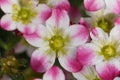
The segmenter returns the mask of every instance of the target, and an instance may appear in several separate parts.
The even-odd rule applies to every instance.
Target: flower
[[[68,71],[72,72],[76,72],[80,70],[81,69],[81,65],[77,62],[76,57],[76,55],[77,47],[84,43],[88,40],[89,36],[88,29],[82,25],[77,25],[79,24],[71,25],[69,28],[70,21],[69,23],[69,18],[66,11],[64,10],[58,9],[54,9],[50,18],[46,21],[46,25],[39,25],[36,33],[40,35],[38,36],[35,35],[37,34],[27,35],[25,34],[24,36],[27,41],[32,45],[39,48],[33,52],[33,53],[31,57],[31,65],[33,70],[39,72],[44,72],[48,70],[54,63],[56,58],[57,57],[59,61],[63,68],[64,68]]]
[[[25,0],[5,0],[1,2],[1,9],[4,11],[5,15],[1,18],[0,23],[1,27],[6,30],[11,31],[17,29],[21,32],[27,34],[33,34],[31,33],[35,32],[36,28],[36,25],[41,23],[45,23],[43,22],[49,17],[51,13],[51,9],[47,6],[43,4],[41,5],[36,6],[33,1],[29,0],[23,1]]]
[[[100,66],[104,64],[105,65],[109,64],[110,65],[114,66],[116,69],[120,70],[120,62],[119,64],[120,56],[120,36],[119,38],[120,30],[120,26],[118,25],[119,26],[115,26],[111,31],[109,35],[102,30],[103,29],[97,28],[93,28],[90,33],[90,35],[92,39],[92,41],[90,43],[84,44],[78,48],[77,55],[78,61],[84,65],[96,65],[96,68],[100,67],[101,68],[97,69],[101,71],[102,68]]]

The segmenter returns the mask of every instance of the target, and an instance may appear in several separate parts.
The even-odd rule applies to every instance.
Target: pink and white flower
[[[115,66],[116,69],[120,70],[120,62],[119,64],[120,56],[120,36],[119,38],[120,30],[120,26],[115,26],[111,31],[109,35],[102,30],[103,29],[97,28],[93,28],[90,33],[90,35],[92,39],[93,40],[89,43],[83,45],[79,47],[77,53],[78,53],[77,55],[78,61],[84,65],[96,65],[96,66],[104,63],[106,64],[110,64],[114,66]]]
[[[79,63],[76,58],[76,55],[77,47],[81,45],[87,41],[89,37],[89,33],[87,28],[82,25],[77,25],[77,24],[69,26],[70,22],[69,23],[69,18],[66,11],[65,10],[55,9],[54,9],[50,18],[46,21],[46,25],[39,25],[36,33],[40,35],[38,36],[35,35],[37,34],[28,35],[24,35],[25,39],[32,45],[39,48],[33,52],[31,59],[31,63],[32,69],[38,72],[43,72],[47,71],[50,67],[52,67],[55,61],[56,57],[57,57],[59,61],[62,66],[62,67],[68,71],[72,72],[76,72],[80,70],[82,66]]]
[[[5,0],[0,2],[1,6],[1,8],[5,14],[1,19],[0,22],[1,27],[4,29],[9,31],[17,29],[21,32],[26,34],[30,34],[34,32],[35,32],[36,28],[36,25],[42,23],[44,23],[48,17],[49,17],[51,13],[51,9],[47,6],[43,4],[41,5],[36,6],[31,0],[25,0],[27,1],[21,0]]]
[[[89,11],[97,11],[102,9],[106,10],[110,12],[112,12],[116,14],[120,14],[120,9],[119,4],[120,6],[119,2],[120,4],[120,0],[84,0],[84,4],[85,8]]]

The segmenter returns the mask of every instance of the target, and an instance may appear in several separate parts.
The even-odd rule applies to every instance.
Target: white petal
[[[119,41],[120,39],[120,35],[119,37],[120,33],[120,25],[118,25],[114,27],[113,28],[110,33],[110,39],[113,41]]]
[[[56,66],[54,66],[48,70],[43,76],[43,80],[65,80],[65,76],[62,70]]]
[[[71,40],[71,45],[74,46],[79,46],[84,43],[87,42],[88,38],[89,38],[89,34],[88,30],[85,26],[81,25],[73,25],[71,26],[65,30],[65,34],[66,36],[70,36]]]
[[[2,10],[6,13],[12,13],[13,9],[13,4],[17,4],[18,6],[18,0],[1,0],[0,2],[0,6]]]
[[[65,53],[60,52],[59,54],[61,54],[61,55],[58,56],[59,61],[62,67],[68,71],[70,71],[70,72],[77,72],[81,70],[82,66],[78,61],[76,57],[76,54],[77,52],[76,51],[77,51],[77,48],[66,48]],[[62,54],[63,54],[63,55]]]
[[[43,47],[48,45],[48,44],[44,39],[44,38],[49,36],[50,34],[49,35],[46,29],[43,25],[39,25],[36,29],[36,31],[34,33],[30,34],[24,34],[24,36],[28,43],[36,47]]]
[[[16,23],[17,22],[13,21],[11,14],[7,14],[3,16],[0,21],[0,24],[2,28],[9,31],[17,29],[16,28]]]
[[[101,28],[96,27],[92,29],[90,33],[91,39],[92,37],[93,43],[95,41],[100,44],[107,44],[108,40],[108,34],[104,32]]]
[[[46,22],[47,27],[51,27],[52,29],[52,30],[56,27],[57,27],[63,30],[69,26],[69,18],[67,12],[65,10],[55,9],[52,11],[52,15],[51,16]]]
[[[45,21],[49,18],[52,13],[51,9],[46,5],[45,4],[41,4],[39,5],[34,9],[36,9],[38,13],[37,17],[33,20],[31,21],[36,24],[39,23],[45,23]]]
[[[97,76],[98,78],[98,75],[96,71],[94,66],[84,66],[81,71],[77,73],[73,73],[74,77],[78,80],[94,80]]]
[[[45,72],[50,69],[53,65],[55,61],[55,56],[56,58],[55,53],[52,53],[48,54],[46,48],[40,48],[36,50],[35,50],[32,55],[31,58],[31,59],[30,63],[33,70],[37,72]]]
[[[106,6],[106,7],[108,10],[117,14],[120,14],[120,6],[119,8],[120,4],[119,5],[120,1],[120,0],[105,0]]]

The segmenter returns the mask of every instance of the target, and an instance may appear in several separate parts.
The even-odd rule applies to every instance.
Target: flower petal
[[[113,80],[116,76],[116,74],[119,70],[112,64],[110,64],[106,62],[102,62],[96,65],[96,69],[99,75],[102,79],[103,80]],[[109,75],[109,76],[108,77],[108,75]]]
[[[79,46],[84,43],[87,42],[88,38],[89,40],[89,34],[88,30],[85,26],[81,25],[74,25],[70,26],[67,30],[66,28],[66,31],[65,31],[67,35],[65,36],[68,36],[69,35],[71,39],[71,45],[74,46]]]
[[[120,80],[120,77],[115,77],[114,80]]]
[[[31,34],[35,32],[36,26],[36,25],[32,23],[28,24],[23,24],[19,23],[17,26],[17,29],[24,34]]]
[[[30,63],[33,70],[37,72],[45,72],[52,67],[55,61],[55,53],[53,53],[49,54],[51,55],[47,54],[46,48],[44,49],[45,48],[40,48],[36,50],[35,50],[32,55],[31,58],[31,59]]]
[[[114,25],[120,25],[120,17],[117,17],[114,22]]]
[[[94,66],[84,66],[80,72],[74,73],[73,72],[74,77],[78,80],[94,80],[97,76],[98,78],[98,75],[96,71]]]
[[[106,7],[108,10],[117,14],[120,14],[120,6],[119,8],[120,4],[120,0],[105,0],[106,6]]]
[[[110,33],[110,39],[113,41],[119,41],[120,39],[119,34],[120,36],[120,25],[118,25],[114,27],[113,28]]]
[[[0,2],[0,6],[2,10],[6,13],[11,13],[13,9],[12,10],[13,4],[18,4],[18,0],[1,0]]]
[[[102,61],[103,58],[100,56],[98,56],[96,52],[97,51],[99,51],[99,48],[93,44],[92,43],[89,43],[85,44],[79,47],[77,51],[77,58],[80,64],[81,63],[83,65],[93,65],[98,63]],[[95,50],[96,50],[96,51],[95,51]]]
[[[65,76],[62,70],[56,66],[54,66],[48,70],[43,76],[43,80],[65,80]]]
[[[12,20],[12,16],[9,14],[4,15],[1,19],[0,22],[1,27],[6,30],[11,31],[16,29],[16,23]]]
[[[106,42],[108,39],[108,34],[104,32],[101,28],[96,27],[92,29],[90,33],[90,35],[93,41],[95,42],[96,41],[98,43],[102,43],[100,44],[106,43]]]
[[[105,3],[104,0],[84,0],[84,4],[85,8],[89,11],[95,11],[99,10],[104,7],[105,7]]]
[[[55,8],[67,10],[68,11],[70,7],[70,4],[68,0],[48,0],[48,5],[49,5]]]
[[[47,45],[47,44],[44,39],[43,41],[43,38],[46,37],[47,31],[45,27],[46,26],[40,25],[36,28],[36,31],[34,33],[30,34],[24,34],[24,38],[25,38],[27,42],[33,46],[38,47],[43,47]]]
[[[69,26],[69,18],[66,11],[65,10],[55,9],[54,9],[51,16],[46,22],[47,27],[56,28],[54,27],[59,27],[59,28],[64,30],[66,28]]]
[[[38,13],[37,17],[33,20],[31,21],[36,24],[37,23],[45,23],[45,21],[49,18],[52,13],[51,9],[46,5],[45,4],[41,4],[37,6],[36,9]]]
[[[75,48],[66,48],[66,50],[64,51],[66,51],[65,55],[59,55],[58,58],[60,63],[63,68],[70,72],[76,72],[80,71],[82,67],[80,63],[77,61],[76,54],[77,49]],[[62,52],[58,54],[64,54]]]

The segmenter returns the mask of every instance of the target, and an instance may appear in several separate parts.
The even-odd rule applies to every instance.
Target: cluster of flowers
[[[1,0],[0,2],[0,6],[3,11],[6,14],[0,19],[0,24],[2,28],[8,31],[12,31],[17,29],[19,31],[23,34],[23,36],[28,43],[36,48],[36,49],[32,54],[30,62],[31,66],[34,71],[42,73],[45,72],[44,76],[43,74],[43,79],[33,79],[36,80],[65,80],[65,76],[62,70],[58,66],[54,66],[56,59],[57,58],[61,66],[66,70],[72,73],[74,77],[78,80],[120,80],[119,76],[120,74],[120,36],[119,38],[120,32],[120,20],[119,16],[120,12],[120,1],[118,0],[84,0],[84,4],[86,11],[89,16],[88,18],[83,18],[81,17],[78,23],[78,17],[81,15],[77,15],[77,12],[71,12],[72,8],[68,0]],[[73,25],[69,23],[73,21]]]

